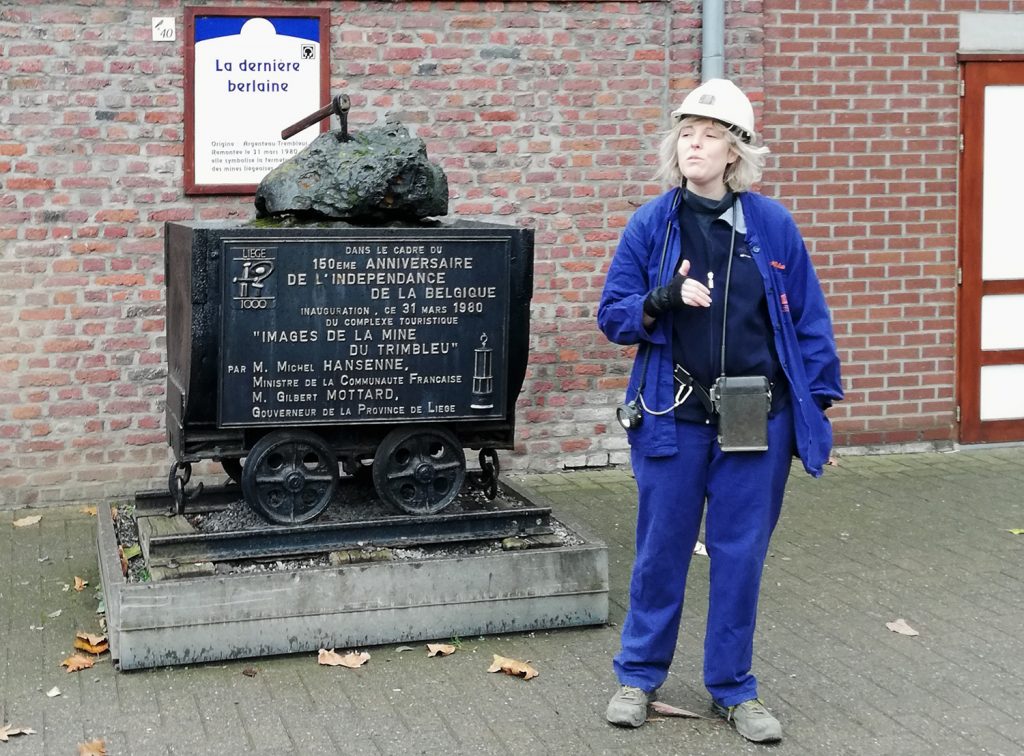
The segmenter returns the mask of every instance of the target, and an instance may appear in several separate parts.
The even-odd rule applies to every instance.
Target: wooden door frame
[[[1021,284],[1016,281],[983,281],[981,261],[984,151],[984,99],[986,86],[1003,84],[1024,85],[1024,54],[971,54],[959,56],[963,97],[959,98],[963,146],[960,157],[958,217],[960,231],[958,257],[960,262],[957,307],[957,393],[960,442],[967,443],[1018,441],[1024,438],[1021,419],[981,421],[980,416],[980,373],[983,366],[1006,364],[1024,364],[1024,349],[981,352],[981,299],[986,294],[1021,293]],[[975,203],[968,198],[979,198]]]

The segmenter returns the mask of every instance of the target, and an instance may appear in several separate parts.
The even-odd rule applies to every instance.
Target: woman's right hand
[[[689,277],[690,263],[688,259],[684,259],[681,263],[677,277],[683,277],[680,291],[682,303],[687,306],[702,307],[711,307],[711,291],[696,279]]]
[[[682,309],[687,306],[700,307],[711,307],[711,297],[709,289],[698,281],[687,276],[690,268],[690,261],[684,258],[677,273],[667,285],[659,287],[650,292],[644,303],[644,326],[649,330],[655,319],[665,312]]]

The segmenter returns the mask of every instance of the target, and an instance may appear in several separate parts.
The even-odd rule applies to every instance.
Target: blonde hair
[[[761,179],[763,173],[765,158],[770,152],[766,146],[758,146],[742,141],[727,125],[712,119],[697,117],[686,117],[678,120],[662,139],[659,149],[660,163],[655,177],[668,187],[680,186],[686,183],[679,166],[678,153],[678,142],[680,133],[683,127],[698,121],[711,121],[722,126],[730,147],[737,153],[738,158],[726,167],[724,179],[726,185],[732,192],[742,192],[748,190]]]

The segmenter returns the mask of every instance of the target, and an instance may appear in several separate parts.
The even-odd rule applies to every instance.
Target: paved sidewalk
[[[610,669],[627,596],[635,506],[633,480],[622,470],[524,476],[520,479],[608,543],[612,603],[610,626],[463,639],[456,655],[429,660],[421,647],[400,653],[395,646],[370,648],[371,661],[359,671],[318,666],[313,654],[117,674],[107,660],[74,675],[61,670],[76,630],[98,628],[94,587],[98,581],[94,519],[72,508],[0,512],[0,723],[33,728],[38,733],[0,742],[0,756],[77,754],[77,743],[103,737],[109,754],[500,754],[527,753],[735,754],[1018,754],[1024,752],[1024,537],[1007,532],[1024,526],[1024,447],[844,459],[816,482],[795,469],[766,568],[755,660],[763,696],[782,722],[786,739],[778,746],[749,745],[718,719],[659,719],[636,731],[613,728],[603,721],[605,703],[616,686]],[[695,556],[678,654],[661,699],[704,716],[713,716],[699,677],[708,562]],[[485,672],[493,653],[531,661],[541,674],[530,682]],[[885,623],[902,617],[921,634],[911,638],[888,631]],[[39,525],[13,529],[11,521],[29,514],[42,514]],[[83,593],[63,589],[77,574],[91,583]],[[54,685],[62,695],[46,697]]]

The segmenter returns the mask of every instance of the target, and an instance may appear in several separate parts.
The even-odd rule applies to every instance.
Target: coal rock
[[[385,222],[393,220],[415,220],[448,214],[448,182],[443,170],[428,160],[425,143],[421,139],[411,136],[402,124],[388,123],[350,134],[348,141],[339,141],[339,131],[322,133],[302,151],[272,170],[259,185],[255,200],[257,216],[292,215],[314,219],[336,219],[357,222]]]

